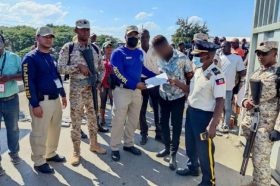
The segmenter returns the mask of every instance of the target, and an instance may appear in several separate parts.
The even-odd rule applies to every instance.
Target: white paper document
[[[168,77],[166,73],[161,73],[163,74],[160,74],[154,77],[150,78],[146,80],[145,81],[146,85],[147,83],[147,88],[153,88],[153,87],[161,85],[167,83],[168,79]]]

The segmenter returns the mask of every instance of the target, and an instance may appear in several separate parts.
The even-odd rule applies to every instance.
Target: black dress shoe
[[[147,136],[142,136],[140,143],[141,145],[145,145],[146,144],[148,140]]]
[[[156,141],[163,143],[163,141],[161,135],[156,135],[155,138]]]
[[[141,155],[141,151],[137,148],[133,146],[131,147],[125,147],[124,145],[123,150],[131,153],[138,156]]]
[[[212,186],[216,186],[216,184],[208,183],[204,183],[202,182],[197,185],[198,186],[207,186],[211,185]],[[252,186],[256,186],[254,184]],[[249,185],[250,186],[251,186],[251,184]],[[273,186],[273,185],[272,184],[272,186]]]
[[[199,171],[197,170],[191,170],[187,167],[188,168],[181,168],[177,169],[176,173],[181,176],[199,176]]]
[[[87,139],[88,137],[81,129],[81,138],[83,139]]]
[[[109,131],[110,130],[106,128],[101,126],[100,124],[98,127],[98,132],[104,133],[108,133]]]
[[[115,161],[119,161],[120,159],[120,155],[119,151],[112,151],[111,156],[112,160]]]
[[[170,154],[170,151],[165,149],[163,149],[163,150],[157,153],[156,156],[157,157],[164,157]]]
[[[48,163],[45,163],[45,164],[38,166],[34,166],[34,169],[38,172],[46,174],[54,174],[54,169],[50,167]]]
[[[62,156],[59,156],[58,154],[53,157],[49,158],[46,159],[46,161],[58,162],[56,163],[66,162],[66,158]]]
[[[177,168],[176,155],[172,155],[171,157],[170,155],[169,168],[173,171]]]

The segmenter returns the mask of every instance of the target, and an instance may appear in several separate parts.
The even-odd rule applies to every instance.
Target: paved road
[[[21,148],[20,155],[23,159],[22,163],[16,166],[12,165],[9,159],[6,142],[6,132],[4,127],[0,131],[2,162],[7,174],[0,178],[0,186],[15,186],[19,185],[34,186],[57,186],[62,185],[85,186],[95,185],[116,186],[136,186],[149,185],[172,186],[196,186],[200,181],[201,177],[181,177],[176,175],[175,172],[169,170],[168,163],[162,159],[156,158],[156,152],[162,149],[163,145],[153,140],[154,134],[154,126],[150,127],[149,133],[150,137],[146,146],[139,146],[140,135],[138,130],[135,139],[136,145],[141,149],[143,153],[139,158],[125,152],[121,151],[121,162],[113,162],[110,157],[110,152],[106,155],[97,155],[89,151],[88,140],[83,141],[81,148],[82,159],[81,164],[77,167],[73,167],[67,162],[64,164],[52,164],[56,172],[54,175],[47,175],[37,174],[33,169],[33,164],[30,158],[31,150],[29,142],[30,126],[30,121],[20,122],[20,146]],[[242,155],[242,148],[234,146],[238,142],[237,137],[233,135],[226,137],[219,137],[215,138],[216,148],[215,161],[216,159],[216,174],[218,186],[237,186],[251,181],[252,166],[250,163],[247,172],[249,176],[243,177],[239,175],[239,171]],[[72,144],[70,138],[70,128],[63,127],[61,133],[59,148],[58,153],[65,156],[69,159],[72,152]],[[184,166],[186,160],[184,148],[184,136],[182,133],[180,148],[177,158],[179,166]],[[97,138],[105,148],[109,149],[110,134],[101,134]],[[28,115],[28,105],[23,93],[20,94],[21,106],[21,111]],[[69,107],[64,112],[64,119],[69,118]],[[150,122],[152,116],[149,112],[148,117]],[[110,110],[107,110],[108,118],[110,118]],[[83,130],[87,131],[86,126],[82,126]]]

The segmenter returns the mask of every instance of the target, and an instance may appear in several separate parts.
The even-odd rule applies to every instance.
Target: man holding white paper
[[[160,74],[156,76],[145,80],[145,84],[146,84],[148,89],[151,88],[158,86],[159,86],[168,82],[168,77],[166,73],[161,73],[163,74]]]
[[[168,77],[168,83],[162,84],[160,87],[160,100],[159,102],[161,107],[160,124],[162,127],[163,137],[165,148],[157,154],[157,157],[164,157],[170,155],[169,167],[171,170],[175,170],[177,166],[176,161],[176,155],[179,145],[179,141],[182,128],[183,113],[185,104],[186,96],[187,91],[188,93],[188,86],[186,83],[186,74],[192,72],[190,61],[187,56],[177,50],[173,49],[169,44],[166,38],[161,35],[159,35],[154,38],[152,42],[156,52],[160,56],[161,60],[159,62],[160,71],[166,73]],[[169,120],[171,116],[171,125],[173,126],[172,139],[171,141],[170,137],[170,133]]]

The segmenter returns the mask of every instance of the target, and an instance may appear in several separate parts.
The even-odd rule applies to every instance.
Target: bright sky
[[[108,34],[122,39],[124,34],[125,27],[132,24],[149,29],[152,36],[158,34],[162,34],[170,39],[171,36],[177,28],[175,23],[178,18],[189,18],[189,21],[201,23],[206,20],[211,36],[229,36],[250,37],[252,28],[254,0],[142,0],[138,1],[128,0],[62,0],[58,1],[54,0],[0,0],[0,25],[10,26],[17,25],[27,25],[36,27],[50,23],[57,25],[65,24],[73,27],[76,19],[85,18],[91,22],[92,32],[99,34]]]

